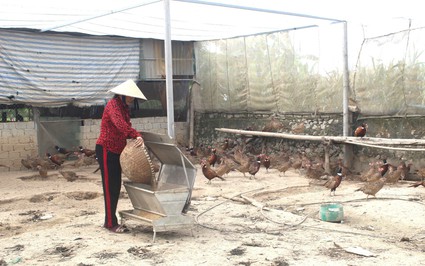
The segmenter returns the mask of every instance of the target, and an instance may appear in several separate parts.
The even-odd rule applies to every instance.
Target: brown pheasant
[[[211,151],[211,153],[208,159],[208,162],[210,166],[214,167],[218,160],[217,150],[214,148],[212,148]]]
[[[208,184],[211,184],[211,180],[215,178],[218,178],[224,181],[225,181],[225,179],[217,174],[213,169],[212,170],[208,162],[208,161],[203,160],[201,163],[202,170],[203,174],[208,180]]]
[[[248,171],[250,175],[250,179],[255,178],[256,172],[257,174],[259,170],[261,165],[261,161],[260,156],[256,156],[255,162],[254,160],[249,166],[249,170]]]
[[[47,178],[48,174],[48,173],[47,169],[43,167],[40,165],[38,165],[37,168],[39,172],[39,175],[43,178]]]
[[[268,173],[268,169],[269,169],[271,165],[271,161],[270,156],[269,156],[265,154],[262,154],[260,155],[261,163],[266,169],[267,174]]]
[[[288,161],[282,162],[280,165],[276,166],[276,168],[279,172],[279,176],[282,172],[284,177],[287,170],[288,171],[291,167],[291,163],[288,159]]]
[[[369,126],[365,123],[362,124],[356,128],[354,132],[354,136],[357,137],[363,138],[366,134],[368,127]]]
[[[330,194],[332,197],[332,193],[333,191],[335,197],[336,188],[338,188],[341,183],[341,182],[343,178],[342,169],[341,167],[338,171],[336,176],[334,176],[327,181],[326,182],[324,185],[325,187],[330,189]]]
[[[367,200],[369,196],[372,196],[376,198],[376,193],[380,191],[383,187],[386,181],[386,179],[385,177],[381,177],[379,180],[371,182],[369,182],[365,184],[361,187],[355,190],[356,191],[361,191],[367,195]]]
[[[383,176],[384,176],[388,170],[389,169],[389,165],[386,159],[383,159],[383,164],[378,167],[378,170],[382,177]]]
[[[55,154],[53,155],[49,153],[46,153],[47,158],[53,163],[57,166],[61,166],[64,162],[64,159],[60,156],[58,155],[60,154]]]
[[[229,173],[229,172],[235,168],[236,164],[235,162],[228,158],[223,158],[221,161],[219,166],[217,167],[216,172],[219,176],[222,176]]]
[[[403,170],[402,168],[398,168],[392,165],[390,165],[386,175],[386,182],[389,183],[393,183],[393,184],[398,182],[401,176]]]
[[[325,176],[325,169],[324,169],[322,164],[321,163],[317,163],[313,164],[309,163],[307,164],[306,165],[306,170],[305,174],[308,178],[315,179],[320,179],[324,174]]]
[[[368,181],[370,177],[377,173],[378,173],[380,177],[380,175],[377,169],[378,167],[376,162],[371,162],[369,163],[369,167],[370,167],[368,171],[362,174],[361,173],[360,179],[363,181]]]
[[[401,174],[400,179],[402,180],[406,179],[406,178],[408,175],[410,171],[411,166],[413,165],[412,163],[408,163],[406,166],[406,163],[403,161],[402,161],[397,168],[400,169],[401,169]]]
[[[274,116],[273,116],[269,122],[269,123],[264,126],[262,130],[264,132],[277,132],[283,129],[284,127],[282,123]]]
[[[72,182],[78,179],[78,175],[75,172],[71,171],[59,171],[59,172],[68,182]]]
[[[91,149],[84,148],[81,146],[79,146],[79,151],[84,154],[86,155],[84,156],[90,157],[95,156],[96,153],[95,150],[91,150]]]

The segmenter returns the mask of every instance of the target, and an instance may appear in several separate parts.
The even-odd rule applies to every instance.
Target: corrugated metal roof
[[[64,106],[72,102],[75,106],[101,105],[112,95],[108,95],[107,90],[128,79],[137,80],[139,72],[139,65],[140,43],[137,39],[114,37],[81,36],[65,34],[43,34],[31,32],[8,30],[0,30],[0,104],[9,104],[13,101],[8,98],[13,98],[14,103],[22,103],[34,106],[55,107]]]

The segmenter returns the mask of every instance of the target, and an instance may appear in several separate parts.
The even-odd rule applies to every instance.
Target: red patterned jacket
[[[113,97],[107,104],[104,110],[101,123],[100,130],[100,134],[96,144],[101,145],[109,151],[117,154],[121,154],[126,145],[126,140],[129,138],[136,138],[142,135],[134,129],[133,130],[130,120],[130,116],[129,107],[123,103],[121,97]]]

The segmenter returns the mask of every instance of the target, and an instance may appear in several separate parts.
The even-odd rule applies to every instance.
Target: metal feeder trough
[[[196,174],[196,168],[184,155],[168,136],[147,132],[143,132],[143,137],[145,145],[158,159],[161,163],[161,167],[156,177],[157,185],[155,189],[150,185],[127,181],[124,182],[124,186],[128,194],[134,209],[119,212],[122,221],[128,218],[135,219],[153,226],[153,240],[155,242],[156,232],[176,230],[177,229],[188,229],[192,230],[194,223],[194,218],[184,214],[189,206],[193,187],[195,182]]]

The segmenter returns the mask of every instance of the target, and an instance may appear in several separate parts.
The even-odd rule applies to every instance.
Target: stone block
[[[1,153],[10,152],[14,150],[13,148],[13,144],[3,144],[1,148]]]
[[[157,123],[167,123],[167,117],[154,117],[154,122]]]
[[[15,137],[20,137],[25,136],[25,130],[23,129],[15,129],[10,132],[12,132],[12,136]]]
[[[23,158],[26,158],[26,156],[23,156],[24,152],[15,151],[11,151],[10,153],[9,151],[9,157],[10,161],[19,161]]]
[[[9,123],[2,123],[3,127],[4,130],[8,130],[15,129],[15,128],[14,124],[16,123],[11,123],[7,122]]]
[[[27,129],[29,125],[29,123],[34,124],[33,122],[14,122],[16,123],[12,123],[10,124],[14,124],[15,129]]]
[[[0,161],[8,160],[9,162],[9,151],[4,151],[4,149],[1,153],[0,151]]]
[[[25,137],[36,138],[37,134],[35,130],[36,129],[25,129],[24,131],[24,135]]]
[[[94,125],[90,127],[90,132],[99,134],[100,130],[100,126],[96,125]]]
[[[143,130],[149,131],[147,130],[152,130],[153,127],[152,124],[144,124],[143,126]]]
[[[81,126],[80,128],[80,132],[83,133],[87,133],[91,132],[91,126],[84,125],[86,126]]]

